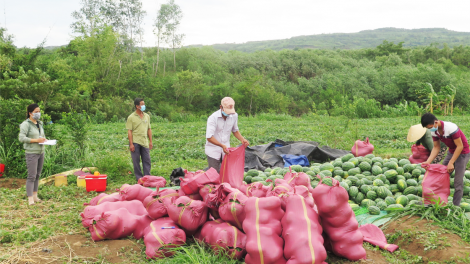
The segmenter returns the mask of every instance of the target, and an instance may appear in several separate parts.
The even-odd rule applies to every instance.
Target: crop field
[[[146,260],[144,241],[131,238],[93,242],[87,229],[82,226],[79,214],[84,208],[83,204],[98,194],[76,187],[76,179],[69,177],[69,186],[56,187],[52,184],[40,185],[38,193],[43,202],[28,207],[24,179],[5,176],[0,181],[0,263],[222,263],[241,263],[220,255],[216,256],[206,247],[188,239],[188,246],[177,249],[174,257],[162,260]],[[375,149],[374,154],[383,158],[407,158],[411,153],[411,143],[405,141],[409,126],[419,123],[420,117],[365,119],[349,119],[342,117],[305,116],[301,118],[279,115],[264,114],[253,118],[239,118],[240,133],[254,145],[264,144],[279,139],[286,141],[295,140],[315,141],[333,148],[350,150],[355,140],[369,138]],[[470,263],[470,225],[464,216],[445,215],[447,208],[432,208],[424,210],[415,207],[408,213],[398,214],[384,230],[388,242],[399,245],[400,249],[391,253],[364,243],[369,263]],[[108,185],[106,193],[112,193],[124,183],[135,184],[126,131],[124,122],[95,125],[89,125],[84,157],[76,156],[73,143],[65,132],[62,125],[57,125],[58,146],[48,146],[42,178],[57,173],[86,166],[97,167],[100,172],[108,175]],[[206,123],[203,117],[198,122],[152,122],[154,149],[150,151],[152,164],[151,174],[168,178],[173,169],[180,167],[193,171],[206,168],[207,163],[204,151]],[[456,123],[470,137],[470,116],[451,116],[438,118]],[[329,253],[327,263],[351,263]],[[231,141],[232,147],[240,144],[233,136]],[[441,221],[448,216],[449,222]]]

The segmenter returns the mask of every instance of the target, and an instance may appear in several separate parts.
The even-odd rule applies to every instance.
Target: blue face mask
[[[222,115],[226,117],[230,116],[224,112],[225,111],[222,111]]]
[[[142,105],[140,110],[143,111],[145,111],[146,108],[145,105]]]
[[[436,127],[434,127],[428,130],[432,131],[430,132],[435,132],[439,129]]]

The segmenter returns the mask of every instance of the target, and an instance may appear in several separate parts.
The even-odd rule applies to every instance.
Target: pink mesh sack
[[[398,249],[398,246],[393,244],[388,244],[385,236],[380,228],[372,224],[366,224],[359,227],[359,229],[364,237],[364,241],[369,243],[375,246],[378,246],[383,249],[393,252]]]
[[[157,189],[144,199],[143,205],[148,213],[149,217],[153,219],[158,219],[162,217],[167,215],[167,206],[179,197],[178,193],[174,190],[170,189],[166,189],[162,190]]]
[[[118,239],[133,235],[134,239],[139,239],[143,237],[145,228],[148,227],[152,220],[146,215],[140,216],[132,214],[125,208],[121,208],[113,211],[103,212],[102,214],[94,216],[92,224],[89,228],[93,241],[98,241],[106,239]]]
[[[326,251],[323,245],[322,228],[319,222],[319,217],[312,207],[308,206],[302,196],[294,194],[287,197],[286,210],[281,222],[283,227],[282,236],[285,241],[284,254],[288,264],[300,264],[323,263],[327,257]]]
[[[239,229],[244,230],[242,225],[246,215],[245,210],[245,204],[248,199],[241,191],[237,190],[236,191],[228,194],[223,202],[220,206],[218,210],[221,219],[233,225]]]
[[[93,206],[101,204],[105,202],[113,202],[122,201],[122,198],[118,192],[110,194],[102,193],[95,197],[91,199],[92,200],[88,203],[84,203],[84,206],[89,206],[87,205]]]
[[[373,153],[374,147],[369,141],[369,139],[367,136],[366,141],[357,140],[353,146],[351,150],[352,154],[356,157],[361,156],[365,156]]]
[[[146,247],[146,251],[147,259],[162,258],[174,256],[175,252],[168,249],[174,248],[180,245],[184,245],[186,242],[186,235],[184,231],[177,226],[175,222],[168,217],[164,217],[156,220],[150,223],[149,227],[144,230],[144,243]]]
[[[219,184],[220,182],[220,176],[214,168],[211,168],[205,172],[194,175],[192,178],[188,179],[184,178],[180,178],[181,183],[180,184],[181,188],[184,192],[186,194],[197,194],[199,193],[199,189],[205,185],[210,183]]]
[[[107,202],[94,206],[87,206],[84,210],[80,215],[82,218],[82,225],[87,228],[91,227],[92,221],[91,221],[96,215],[100,215],[104,212],[113,211],[122,208],[126,208],[131,214],[138,215],[147,215],[147,212],[144,207],[140,201],[135,200],[133,201],[125,201]]]
[[[186,196],[182,196],[175,200],[173,204],[172,204],[167,207],[168,213],[170,218],[180,226],[185,231],[188,236],[194,234],[198,228],[204,224],[207,220],[208,216],[208,209],[203,201],[193,200]]]
[[[224,156],[223,160],[221,164],[220,172],[221,182],[224,183],[229,183],[232,187],[238,188],[242,183],[244,177],[245,157],[245,146],[242,145],[236,148],[228,148],[229,154]]]
[[[180,190],[179,188],[178,193],[180,197],[183,196],[189,197],[190,199],[203,201],[203,197],[198,193],[193,194],[189,194],[189,195],[184,193],[184,192],[181,188]]]
[[[119,192],[123,200],[131,201],[132,200],[138,200],[142,202],[144,201],[144,199],[152,193],[152,190],[148,188],[142,186],[138,184],[132,185],[125,184],[121,187]]]
[[[309,191],[313,191],[313,189],[311,186],[310,178],[306,173],[302,172],[292,172],[291,166],[290,168],[289,166],[290,172],[287,172],[284,176],[284,180],[286,180],[289,185],[293,186],[302,185],[308,188]]]
[[[412,155],[409,157],[409,161],[413,164],[417,164],[425,162],[429,158],[430,154],[430,151],[426,149],[423,145],[419,145],[413,144],[411,148],[412,151]]]
[[[436,204],[439,200],[441,205],[447,204],[450,193],[450,176],[447,170],[447,166],[439,164],[428,164],[430,165],[423,164],[422,167],[426,169],[422,184],[422,195],[425,204]]]
[[[267,192],[272,189],[272,186],[270,185],[266,186],[264,185],[260,182],[256,182],[248,185],[242,184],[239,189],[243,193],[248,197],[266,197]]]
[[[246,253],[246,235],[242,232],[232,225],[228,223],[221,220],[213,220],[205,223],[195,236],[196,239],[205,243],[209,244],[216,254],[220,254],[220,249],[224,249],[224,250],[228,256],[234,259],[240,259],[244,257]]]
[[[281,202],[279,198],[274,196],[261,198],[252,197],[247,200],[245,207],[246,216],[243,224],[243,228],[246,234],[247,239],[246,246],[247,254],[244,261],[248,264],[257,264],[261,263],[270,264],[281,264],[286,263],[283,253],[284,241],[281,237],[282,229],[281,220],[284,215],[284,212],[281,208]]]
[[[366,259],[366,252],[363,246],[363,235],[358,229],[358,224],[353,211],[348,202],[349,196],[347,191],[339,185],[339,182],[333,179],[333,186],[326,185],[321,182],[314,190],[312,195],[316,204],[323,228],[330,241],[333,253],[339,256],[356,261],[362,259]]]
[[[159,176],[155,176],[147,175],[145,176],[144,176],[138,180],[138,184],[139,184],[145,187],[161,188],[166,186],[166,182],[167,183],[165,178]]]

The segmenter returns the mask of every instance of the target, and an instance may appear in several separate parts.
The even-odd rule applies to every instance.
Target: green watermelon
[[[342,181],[341,183],[340,181],[340,186],[341,186],[347,191],[349,191],[349,186],[346,182]]]
[[[266,173],[270,173],[273,169],[271,168],[267,168],[263,171]]]
[[[340,160],[336,159],[338,160],[333,161],[331,164],[335,167],[341,167],[343,162],[339,159]]]
[[[389,170],[384,173],[385,178],[391,182],[396,182],[397,176],[398,176],[398,172],[397,171],[392,169],[393,170]]]
[[[364,184],[368,185],[372,185],[373,183],[374,182],[366,178],[365,178],[361,180],[365,183]]]
[[[322,170],[324,171],[319,172],[325,176],[332,177],[333,175],[331,171],[327,170]]]
[[[425,174],[426,172],[427,171],[423,168],[421,167],[419,168],[421,172],[421,174]]]
[[[349,170],[348,171],[348,175],[353,176],[357,174],[360,174],[361,172],[360,168],[353,168]]]
[[[346,154],[345,156],[341,157],[342,162],[346,162],[355,157],[354,156],[352,153],[348,153],[350,154]]]
[[[398,165],[401,167],[403,167],[407,164],[411,164],[411,162],[407,159],[401,159],[398,163]]]
[[[352,203],[349,204],[353,211],[356,211],[360,209],[360,206],[356,204],[350,204]]]
[[[259,175],[259,171],[254,169],[250,169],[247,173],[248,177],[249,176],[255,177]]]
[[[377,175],[382,174],[383,171],[382,168],[381,168],[378,166],[374,165],[373,167],[372,165],[372,173],[373,175]]]
[[[406,182],[403,180],[401,179],[397,181],[397,185],[399,190],[403,192],[407,187],[408,187]]]
[[[252,178],[254,177],[250,176],[247,175],[244,179],[245,182],[249,184],[250,183],[252,182]]]
[[[362,174],[357,174],[353,176],[357,177],[359,179],[363,179],[366,177]]]
[[[395,193],[399,191],[398,186],[397,184],[391,184],[388,189],[393,193]]]
[[[412,164],[407,164],[403,166],[404,171],[410,173],[414,170],[414,165]]]
[[[464,174],[465,178],[470,179],[470,171],[466,170],[468,171],[464,171],[466,172]]]
[[[404,173],[404,169],[402,167],[398,167],[396,170],[398,174],[399,175],[403,175]]]
[[[251,182],[262,182],[266,180],[262,177],[259,177],[255,176],[257,177],[252,177]]]
[[[392,197],[389,196],[385,198],[385,202],[389,205],[394,204],[396,204],[396,200]]]
[[[404,195],[401,193],[403,192],[399,192],[395,193],[393,197],[396,199],[400,196]]]
[[[466,195],[468,195],[470,192],[470,187],[468,186],[464,186],[463,190],[463,194]]]
[[[404,208],[404,206],[400,204],[392,204],[388,206],[385,210],[388,212],[390,212],[402,209]]]
[[[384,174],[380,174],[376,176],[376,179],[379,179],[384,182],[387,180],[386,176]]]
[[[411,174],[412,174],[413,179],[414,178],[418,178],[421,174],[421,170],[419,169],[414,169]]]
[[[359,179],[356,183],[356,186],[360,187],[360,186],[364,185],[364,182],[363,181]]]
[[[357,204],[361,204],[362,200],[364,200],[365,197],[364,194],[363,194],[359,192],[358,192],[355,198],[354,199]]]
[[[317,174],[320,173],[320,167],[311,167],[311,171]]]
[[[310,170],[311,171],[307,171],[306,174],[310,176],[314,177],[318,174],[314,172]]]
[[[403,195],[399,196],[396,200],[397,204],[401,204],[404,207],[408,204],[409,200],[407,196]]]
[[[417,193],[417,191],[415,187],[414,186],[410,186],[406,188],[403,192],[404,195],[413,194],[413,195]]]
[[[345,172],[341,169],[342,170],[334,170],[333,173],[334,176],[338,176],[343,177],[344,173]]]
[[[332,178],[328,177],[326,177],[322,179],[322,183],[329,186],[332,186],[333,183]]]
[[[387,208],[388,204],[384,201],[379,201],[381,202],[376,202],[376,206],[381,210],[385,210]]]
[[[357,177],[353,176],[350,176],[347,178],[350,182],[351,180],[352,185],[356,185],[356,184],[359,179]]]
[[[416,187],[417,192],[416,195],[421,196],[422,196],[422,186],[417,186],[419,187]]]
[[[302,172],[306,173],[312,170],[308,167],[302,167]]]
[[[361,173],[365,176],[369,176],[373,174],[369,171],[365,171]]]
[[[319,182],[320,181],[312,181],[311,183],[311,187],[314,188],[316,188],[318,186]]]
[[[383,159],[380,157],[375,157],[371,159],[371,162],[374,163],[378,162],[382,164],[383,164]]]
[[[373,163],[372,162],[372,167],[375,166],[382,168],[383,165],[381,164],[383,163],[377,162]]]
[[[359,163],[359,159],[357,158],[353,158],[348,161],[349,162],[350,162],[354,164],[354,166],[357,166]]]
[[[369,171],[371,170],[371,166],[368,162],[364,162],[364,161],[360,163],[358,167],[362,170],[360,171]]]
[[[366,195],[368,192],[372,190],[371,186],[367,185],[363,184],[365,185],[360,186],[360,188],[359,188],[362,193]]]
[[[382,186],[378,187],[378,188],[376,192],[378,196],[379,197],[385,199],[388,195],[387,196],[387,191],[386,187]]]
[[[385,162],[384,167],[386,167],[390,169],[394,169],[394,170],[398,168],[398,164],[397,163],[393,161],[390,161],[386,163]]]
[[[350,186],[348,193],[349,193],[349,197],[351,198],[355,198],[359,192],[359,189],[355,186]]]
[[[373,182],[373,185],[376,186],[383,186],[384,185],[383,181],[379,179],[375,179]]]
[[[343,182],[345,182],[350,186],[352,186],[353,185],[351,181],[347,179],[344,179]]]
[[[466,213],[467,212],[470,212],[470,204],[466,202],[462,202],[460,205],[460,207],[464,209]]]
[[[333,172],[335,166],[330,163],[325,163],[320,166],[320,171],[324,171],[326,170],[332,172]]]
[[[406,180],[407,179],[411,179],[412,177],[413,176],[409,173],[404,173],[403,176],[399,175],[398,174],[397,178],[398,181],[398,179],[402,179]],[[398,177],[398,176],[400,176],[402,177]]]
[[[409,180],[406,180],[407,185],[410,186],[418,186],[418,182],[417,184],[416,180],[412,179],[407,179]]]
[[[376,206],[369,206],[368,209],[370,215],[379,215],[380,213],[380,208]]]
[[[421,197],[419,197],[413,194],[410,194],[406,195],[409,201],[411,201],[415,200],[420,201],[421,199]]]
[[[332,178],[338,181],[338,182],[342,182],[343,179],[339,176],[335,176]]]
[[[367,155],[363,157],[370,159],[376,158],[375,157],[375,155],[373,154],[367,154]]]
[[[349,171],[351,169],[355,168],[355,165],[353,163],[349,162],[344,162],[342,165],[343,172],[344,171]]]
[[[302,166],[300,165],[293,165],[289,167],[293,170],[292,171],[298,172],[302,172]]]
[[[368,191],[366,195],[367,198],[371,200],[375,200],[377,197],[377,196],[376,192],[372,191]]]
[[[398,163],[398,159],[394,158],[390,158],[389,161],[394,161],[392,162]]]
[[[361,202],[361,206],[364,207],[368,208],[370,206],[374,206],[377,204],[374,201],[366,198],[367,199],[363,199]]]

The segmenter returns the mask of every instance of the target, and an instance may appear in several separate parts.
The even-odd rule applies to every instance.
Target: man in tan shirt
[[[142,98],[136,98],[134,102],[135,107],[136,111],[129,116],[126,123],[126,128],[128,131],[129,144],[129,148],[131,152],[131,156],[133,161],[134,173],[137,180],[141,178],[145,175],[150,175],[151,164],[149,151],[153,148],[151,127],[150,122],[150,117],[148,114],[144,113],[145,109],[145,104]],[[144,173],[143,175],[140,165],[141,158],[142,159],[143,169]]]

